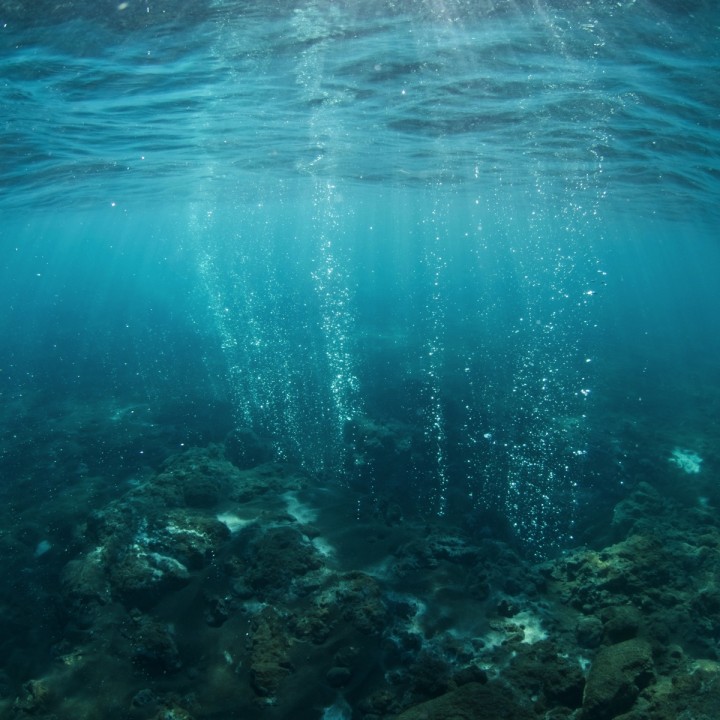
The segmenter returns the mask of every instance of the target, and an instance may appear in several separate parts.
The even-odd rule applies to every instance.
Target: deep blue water
[[[246,2],[242,0],[16,3],[0,0],[0,513],[7,570],[0,592],[0,616],[7,670],[0,672],[0,696],[12,699],[27,679],[44,673],[50,638],[65,637],[65,615],[56,608],[59,568],[85,550],[77,532],[94,514],[149,478],[175,453],[251,434],[267,455],[354,499],[348,515],[362,523],[379,507],[389,515],[433,519],[481,538],[499,538],[534,560],[554,556],[576,545],[604,546],[614,505],[643,481],[691,507],[718,507],[720,456],[720,12],[711,0],[595,2],[480,0]],[[669,459],[676,450],[702,458],[701,473],[685,473]]]
[[[56,493],[74,466],[88,465],[113,483],[185,446],[219,440],[234,427],[250,428],[271,445],[275,457],[299,464],[312,474],[401,501],[428,515],[476,514],[479,522],[506,523],[523,544],[539,552],[571,544],[588,506],[615,500],[635,475],[626,467],[653,461],[662,470],[674,446],[699,452],[709,474],[717,464],[720,319],[718,226],[720,189],[720,16],[711,2],[667,3],[643,1],[581,5],[558,3],[152,3],[0,4],[0,89],[2,93],[0,378],[5,497],[21,497],[38,482],[53,433],[68,439],[91,416],[97,424],[130,407],[147,414],[152,437],[109,440],[107,427],[53,450],[70,458],[49,482]],[[414,450],[396,466],[364,445],[377,423],[406,434]],[[68,419],[64,429],[46,419],[54,412]]]

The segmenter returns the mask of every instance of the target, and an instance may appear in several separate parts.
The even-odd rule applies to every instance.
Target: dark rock
[[[277,694],[281,684],[292,671],[293,667],[289,656],[290,642],[280,616],[272,607],[266,606],[253,621],[251,641],[250,680],[252,688],[259,697],[272,698]]]
[[[576,626],[576,637],[578,642],[581,647],[591,649],[597,648],[601,643],[603,635],[603,624],[601,620],[595,616],[581,617]]]
[[[493,685],[485,685],[470,683],[436,698],[410,708],[399,714],[396,720],[477,720],[481,718],[485,720],[535,720],[534,713],[516,703],[509,690]]]
[[[334,579],[331,585],[313,597],[312,606],[296,616],[292,621],[294,631],[300,636],[309,638],[315,643],[323,643],[339,625],[346,623],[355,630],[364,635],[379,636],[387,627],[388,613],[381,587],[377,580],[361,572],[351,572]]]
[[[458,563],[462,565],[470,565],[474,564],[478,561],[480,554],[479,548],[469,545],[461,538],[450,535],[438,535],[430,538],[428,544],[433,557],[451,562]]]
[[[447,662],[439,656],[429,652],[421,652],[416,661],[408,670],[408,674],[413,694],[422,698],[431,698],[439,696],[448,691],[451,685],[450,668]]]
[[[157,699],[154,694],[148,687],[136,693],[131,702],[132,708],[142,708],[147,707],[156,703]]]
[[[212,517],[208,517],[196,511],[177,510],[169,513],[166,519],[155,532],[152,539],[155,548],[175,558],[190,569],[195,570],[202,568],[213,558],[223,542],[230,538],[231,534],[226,525]]]
[[[134,665],[153,676],[165,675],[180,669],[182,665],[173,634],[168,625],[147,616],[136,614],[135,619],[136,625],[131,635],[131,658]]]
[[[419,633],[410,629],[398,628],[391,637],[394,644],[400,652],[401,656],[415,656],[422,648],[424,640],[423,636]]]
[[[633,607],[628,605],[626,606],[615,606],[607,608],[602,611],[601,616],[604,622],[604,632],[606,639],[612,643],[616,643],[636,637],[640,628],[641,618],[639,611]]]
[[[155,552],[144,551],[137,546],[129,549],[126,555],[110,568],[110,576],[113,590],[129,603],[142,607],[148,607],[165,595],[186,585],[191,579],[186,567],[174,558]]]
[[[581,706],[583,699],[583,693],[585,686],[585,679],[581,669],[577,663],[558,657],[558,661],[546,674],[542,689],[545,704],[549,707],[557,705],[574,709]]]
[[[486,576],[484,575],[479,575],[481,576],[469,578],[467,589],[469,595],[474,599],[478,601],[485,601],[490,597],[491,591],[491,586]]]
[[[501,617],[508,618],[514,617],[516,615],[520,612],[520,608],[513,602],[508,599],[504,598],[498,602],[496,610]]]
[[[296,528],[290,526],[272,527],[258,534],[250,543],[247,556],[248,566],[245,576],[247,584],[261,593],[275,593],[279,591],[287,591],[291,585],[296,584],[308,573],[321,567],[322,563],[320,556],[316,549]]]
[[[537,708],[548,709],[560,705],[569,708],[578,708],[582,703],[585,679],[577,661],[566,656],[558,645],[551,641],[545,640],[531,645],[523,644],[516,647],[514,657],[504,674],[505,679],[512,681],[513,686],[521,690],[525,696],[537,698]]]
[[[360,656],[360,652],[357,647],[347,646],[339,650],[335,655],[333,660],[335,665],[341,667],[351,667],[352,664],[357,661]]]
[[[21,694],[14,700],[13,709],[15,712],[14,717],[24,717],[38,715],[44,715],[47,708],[53,700],[53,696],[46,682],[41,679],[32,679],[23,684]]]
[[[387,628],[388,613],[384,600],[381,588],[377,580],[361,572],[354,572],[335,578],[326,589],[314,595],[312,605],[292,619],[293,630],[300,637],[307,638],[317,644],[324,643],[333,632],[342,632],[337,629],[345,625],[345,632],[358,632],[364,636],[380,636]]]
[[[647,483],[641,482],[631,496],[618,503],[613,510],[612,523],[613,536],[618,540],[626,537],[637,528],[642,528],[643,524],[648,523],[648,518],[657,517],[662,514],[663,499],[653,487]]]
[[[367,490],[370,485],[371,468],[382,468],[384,478],[406,478],[414,443],[414,428],[394,422],[385,422],[367,417],[357,416],[345,426],[345,439],[348,447],[353,449],[354,478],[353,485],[360,490]],[[390,513],[386,513],[382,501],[379,508],[389,526],[402,518],[402,510],[399,514],[393,509]],[[404,500],[411,500],[408,496]]]
[[[341,610],[343,617],[363,633],[375,635],[379,634],[384,630],[387,611],[383,599],[381,587],[375,579],[363,572],[353,572],[343,576],[338,585],[335,594],[336,601]]]
[[[654,677],[654,669],[650,645],[643,640],[633,639],[603,648],[599,651],[592,664],[585,689],[583,703],[582,720],[610,720],[616,716],[631,709],[641,690],[649,685]]]
[[[237,603],[232,597],[215,595],[209,593],[205,593],[205,606],[204,617],[207,624],[212,627],[219,627],[227,621],[237,609]]]
[[[63,570],[61,578],[61,584],[64,597],[68,601],[75,611],[85,615],[89,607],[107,604],[111,598],[110,585],[106,573],[106,563],[104,555],[100,548],[68,562]]]
[[[346,667],[341,667],[337,666],[331,668],[326,675],[326,679],[329,685],[336,688],[346,685],[351,680],[351,671]]]
[[[713,615],[720,618],[720,584],[711,583],[700,589],[697,595],[693,600],[693,605],[697,612],[707,615]]]
[[[237,467],[224,456],[222,448],[216,445],[210,445],[205,448],[191,448],[184,452],[170,457],[163,465],[162,471],[150,481],[136,491],[136,498],[173,508],[185,507],[202,508],[212,508],[229,495],[231,489],[236,485],[241,474]]]
[[[209,508],[215,506],[221,498],[221,487],[218,479],[204,475],[199,475],[190,483],[185,483],[184,496],[185,504],[190,507],[201,508]]]
[[[363,714],[363,720],[367,720],[371,717],[380,717],[390,713],[397,703],[394,693],[387,690],[378,690],[367,697],[360,702],[359,708]]]
[[[471,664],[459,670],[453,677],[454,682],[459,686],[465,685],[472,682],[476,683],[485,684],[488,682],[488,676],[486,671],[474,664]]]

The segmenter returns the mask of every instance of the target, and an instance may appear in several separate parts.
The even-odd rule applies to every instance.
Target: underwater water
[[[720,692],[720,445],[720,114],[720,12],[711,2],[650,0],[582,4],[539,0],[255,3],[237,0],[0,3],[0,337],[0,539],[5,568],[0,583],[0,716],[70,718],[448,718],[448,708],[498,707],[497,717],[666,718],[674,706],[713,716]],[[619,691],[606,698],[600,678],[610,665]]]

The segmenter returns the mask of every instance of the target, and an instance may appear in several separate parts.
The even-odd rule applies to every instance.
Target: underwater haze
[[[0,717],[361,719],[443,717],[498,706],[497,717],[664,720],[672,704],[712,717],[720,694],[720,418],[720,10],[708,0],[573,3],[548,0],[248,1],[0,2],[0,503],[3,574],[0,585]],[[711,690],[658,699],[663,679],[698,678]],[[615,654],[637,662],[614,672],[619,689],[606,698],[600,676]]]

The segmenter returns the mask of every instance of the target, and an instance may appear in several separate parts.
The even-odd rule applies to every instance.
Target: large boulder
[[[399,714],[396,720],[479,720],[505,720],[509,718],[516,720],[534,720],[535,716],[532,711],[521,706],[513,700],[512,696],[508,690],[495,685],[485,685],[477,683],[469,683],[441,696],[412,707]]]
[[[585,688],[581,720],[608,720],[631,709],[641,690],[648,686],[654,678],[654,668],[650,644],[640,639],[632,639],[605,647],[599,651],[592,664]]]

